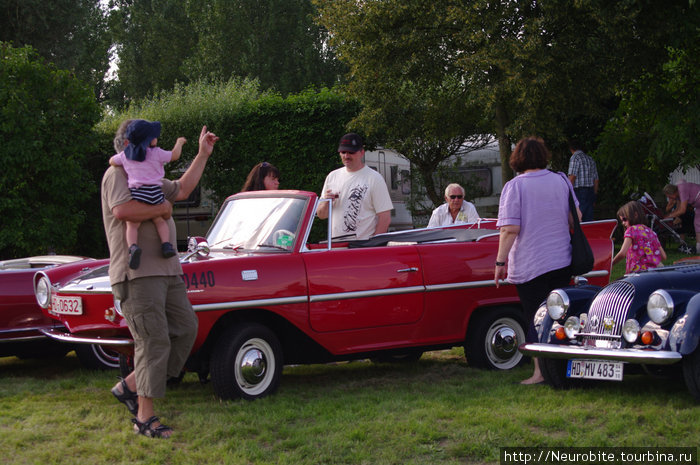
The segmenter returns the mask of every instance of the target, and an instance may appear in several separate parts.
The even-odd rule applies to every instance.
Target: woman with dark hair
[[[568,197],[573,188],[566,175],[546,170],[549,157],[549,152],[541,139],[529,137],[519,141],[510,157],[510,167],[520,174],[505,184],[501,193],[497,226],[500,230],[499,245],[495,266],[495,279],[497,288],[499,281],[507,277],[509,282],[515,285],[521,302],[528,327],[526,342],[536,342],[537,336],[533,322],[534,316],[540,304],[547,296],[551,290],[568,285],[570,278],[571,248],[569,231],[571,218]],[[534,359],[534,371],[531,377],[520,384],[537,384],[544,381],[537,359]],[[578,202],[574,196],[579,219]]]
[[[275,190],[279,189],[279,183],[280,171],[274,166],[267,162],[261,162],[254,166],[248,175],[244,184],[241,189],[241,192],[263,190]]]

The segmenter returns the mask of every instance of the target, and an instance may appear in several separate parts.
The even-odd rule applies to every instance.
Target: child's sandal
[[[132,418],[132,422],[134,423],[134,432],[151,438],[169,438],[170,436],[163,435],[168,432],[172,433],[173,431],[171,427],[161,424],[153,429],[152,424],[155,422],[160,422],[159,417],[153,416],[143,423],[138,420],[138,418]]]

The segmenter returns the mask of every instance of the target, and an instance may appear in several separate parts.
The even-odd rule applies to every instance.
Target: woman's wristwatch
[[[500,267],[505,266],[505,264],[507,263],[503,262],[496,261],[495,264],[495,266]]]

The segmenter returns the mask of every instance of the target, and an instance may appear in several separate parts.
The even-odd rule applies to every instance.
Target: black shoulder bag
[[[569,204],[574,226],[571,235],[571,243],[572,247],[571,256],[571,265],[570,269],[573,276],[584,275],[593,269],[594,261],[594,256],[589,243],[582,230],[571,190],[569,190]]]

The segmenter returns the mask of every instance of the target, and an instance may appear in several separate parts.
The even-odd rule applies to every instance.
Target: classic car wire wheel
[[[99,345],[92,344],[88,345],[80,344],[75,349],[76,354],[83,365],[91,369],[104,370],[120,368],[120,361],[119,353]]]

